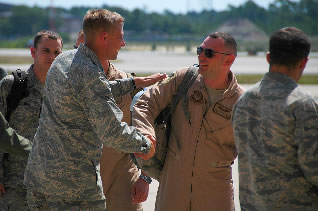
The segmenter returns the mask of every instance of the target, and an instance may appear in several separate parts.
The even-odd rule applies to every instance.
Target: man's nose
[[[204,54],[204,52],[202,52],[198,55],[198,59],[202,59],[201,60],[206,58]]]
[[[126,40],[122,39],[121,44],[121,46],[125,46],[126,44],[125,45],[125,41]]]
[[[50,60],[54,60],[58,55],[57,55],[54,53],[49,53],[49,58]]]

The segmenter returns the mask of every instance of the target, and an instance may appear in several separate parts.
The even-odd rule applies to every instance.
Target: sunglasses
[[[226,55],[230,55],[232,54],[223,53],[214,51],[213,49],[204,48],[200,47],[197,47],[197,53],[198,57],[204,50],[204,54],[207,58],[211,58],[213,57],[215,53]]]

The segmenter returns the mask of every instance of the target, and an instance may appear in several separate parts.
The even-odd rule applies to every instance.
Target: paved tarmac
[[[125,51],[124,48],[119,53],[116,61],[112,61],[118,69],[126,72],[145,73],[155,73],[159,72],[164,73],[170,73],[182,68],[190,66],[198,62],[196,54],[193,52],[159,51]],[[264,53],[257,56],[248,56],[243,52],[239,52],[237,57],[231,69],[236,74],[262,74],[268,72],[268,65]],[[29,49],[0,49],[0,56],[29,56],[31,57]],[[313,55],[307,64],[304,74],[318,74],[318,55],[313,53]],[[18,65],[14,64],[0,64],[1,67],[8,71],[12,71],[19,68],[25,71],[31,65],[27,64]]]

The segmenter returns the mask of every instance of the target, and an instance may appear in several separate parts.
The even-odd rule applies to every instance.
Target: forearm
[[[134,82],[132,78],[127,78],[123,79],[118,79],[114,81],[109,81],[109,83],[111,90],[113,96],[116,100],[122,96],[129,93],[135,89],[135,87]]]
[[[32,147],[32,143],[28,140],[17,134],[15,130],[9,127],[9,125],[6,121],[2,114],[0,116],[0,132],[1,136],[0,145],[0,150],[11,154],[17,156],[27,159]]]
[[[128,126],[126,123],[122,123],[115,126],[114,124],[110,125],[109,129],[106,130],[109,131],[102,136],[103,142],[106,147],[111,147],[123,152],[128,153],[142,153],[147,154],[149,151],[151,147],[151,143],[149,139],[148,139],[140,133],[133,127]]]

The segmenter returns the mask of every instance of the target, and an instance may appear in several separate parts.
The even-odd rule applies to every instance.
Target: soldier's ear
[[[299,65],[299,68],[303,70],[306,66],[307,63],[309,59],[310,58],[306,57],[302,59],[301,59],[298,65]]]
[[[107,40],[108,36],[108,33],[106,32],[101,32],[100,35],[102,40]]]
[[[32,47],[31,46],[30,50],[32,58],[36,58],[35,57],[36,48]]]
[[[225,65],[227,66],[231,66],[233,63],[236,57],[233,55],[228,55],[226,56]]]
[[[266,57],[268,64],[270,64],[270,52],[267,52]]]

